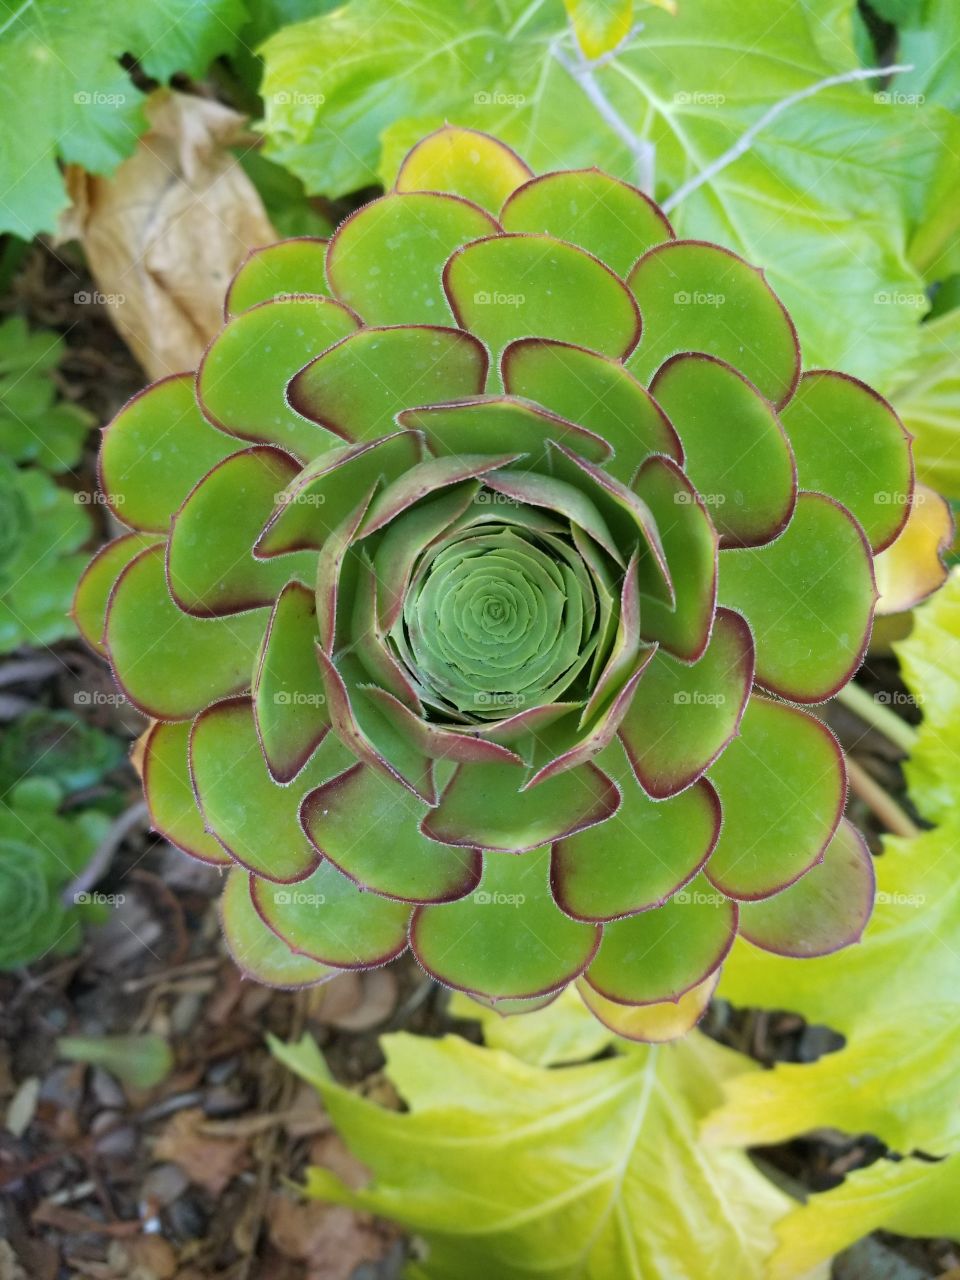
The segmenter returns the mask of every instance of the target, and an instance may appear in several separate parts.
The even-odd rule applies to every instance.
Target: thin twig
[[[788,109],[825,89],[850,83],[914,70],[913,64],[893,64],[881,68],[857,69],[827,77],[792,94],[774,104],[752,125],[745,131],[733,146],[719,156],[662,202],[663,211],[668,214],[684,199],[717,176],[722,171],[746,153],[761,132]]]
[[[575,41],[576,61],[572,60],[556,43],[553,47],[553,55],[560,64],[580,86],[593,106],[633,155],[636,175],[636,184],[644,193],[652,195],[654,187],[655,145],[649,140],[640,138],[617,111],[596,78],[595,71],[616,56],[619,51],[637,33],[634,29],[615,49],[593,61],[588,60]]]
[[[887,706],[878,702],[870,693],[861,686],[851,682],[836,694],[836,700],[884,736],[909,756],[914,750],[918,739],[917,731]]]
[[[89,863],[63,891],[62,900],[66,906],[72,904],[78,894],[89,892],[105,874],[116,852],[131,831],[149,823],[149,812],[145,801],[141,800],[128,808],[114,821]]]
[[[847,757],[846,764],[850,788],[868,807],[880,821],[884,828],[893,834],[909,838],[913,838],[921,834],[921,830],[909,817],[899,805],[873,778],[868,772],[851,757]]]
[[[56,657],[39,655],[27,659],[7,661],[0,668],[0,687],[12,684],[44,680],[54,675],[60,674],[65,668],[65,663]]]

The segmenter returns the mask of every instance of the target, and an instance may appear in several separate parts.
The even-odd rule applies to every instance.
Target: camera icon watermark
[[[75,105],[86,106],[97,106],[118,107],[127,102],[127,95],[123,93],[107,93],[100,91],[81,91],[73,93],[73,101]]]
[[[680,905],[702,905],[721,906],[726,900],[723,894],[717,893],[708,893],[700,891],[679,890],[670,901],[674,902]]]
[[[83,290],[76,292],[73,296],[74,305],[96,305],[110,307],[117,307],[123,305],[126,300],[126,295],[119,293],[104,293],[98,290]]]
[[[726,298],[725,294],[698,290],[691,291],[681,290],[674,293],[673,298],[674,304],[680,306],[695,306],[720,307],[725,305]]]
[[[277,106],[300,106],[317,107],[325,104],[326,98],[323,93],[307,93],[296,91],[281,91],[267,96],[267,100]]]
[[[520,107],[524,105],[527,100],[525,95],[518,93],[511,93],[500,91],[489,92],[485,91],[479,91],[474,94],[474,104],[478,106]]]
[[[98,906],[115,908],[120,906],[126,901],[126,897],[123,893],[107,894],[97,891],[81,891],[74,894],[72,900],[75,906]]]
[[[85,707],[102,706],[116,707],[128,704],[128,700],[122,693],[114,691],[109,692],[98,690],[78,690],[73,695],[73,705]]]
[[[675,705],[714,706],[724,706],[727,700],[725,693],[710,693],[699,690],[679,690],[673,694],[673,701]]]
[[[474,303],[478,306],[509,306],[517,308],[525,304],[526,298],[524,294],[495,291],[479,291],[474,294]]]
[[[473,902],[478,905],[521,906],[526,902],[526,896],[522,894],[509,894],[498,892],[491,893],[483,890],[473,893]]]
[[[297,690],[279,690],[273,696],[274,704],[280,706],[308,706],[317,707],[326,705],[326,698],[323,693],[309,692]]]
[[[473,701],[476,706],[490,707],[519,708],[525,706],[525,696],[519,693],[509,692],[493,692],[479,691],[474,694]]]
[[[278,906],[309,906],[316,907],[325,905],[327,897],[323,894],[311,893],[297,889],[292,890],[279,890],[274,893],[273,898],[274,904]]]

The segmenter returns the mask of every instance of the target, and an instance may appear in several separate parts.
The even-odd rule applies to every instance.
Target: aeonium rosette
[[[154,720],[141,751],[144,785],[155,827],[189,855],[229,868],[221,915],[237,963],[260,981],[291,987],[387,962],[409,947],[428,974],[507,1011],[535,1008],[574,980],[596,1015],[629,1036],[666,1039],[702,1013],[736,933],[778,955],[817,956],[858,938],[874,897],[870,859],[862,839],[844,819],[844,758],[829,728],[800,705],[824,702],[853,675],[868,643],[876,596],[872,559],[902,531],[913,485],[908,439],[891,407],[855,378],[819,370],[801,375],[796,330],[761,272],[720,246],[676,238],[663,212],[637,189],[595,170],[533,175],[512,151],[488,136],[446,127],[412,149],[392,190],[346,219],[329,241],[294,239],[252,253],[229,288],[226,323],[193,375],[165,378],[131,401],[104,433],[102,488],[130,533],[105,546],[77,593],[76,619],[131,701]]]

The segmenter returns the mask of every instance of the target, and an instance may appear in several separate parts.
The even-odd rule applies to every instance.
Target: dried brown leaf
[[[244,1138],[212,1137],[201,1131],[207,1119],[201,1109],[193,1108],[178,1112],[173,1116],[157,1139],[154,1148],[154,1158],[158,1161],[168,1160],[178,1165],[188,1176],[192,1182],[208,1191],[212,1196],[219,1196],[235,1176],[250,1165],[247,1142]]]
[[[254,186],[229,149],[244,139],[244,117],[216,102],[163,89],[152,93],[145,108],[151,125],[134,154],[110,177],[93,176],[77,166],[68,167],[66,181],[72,204],[59,227],[59,239],[80,239],[100,296],[78,299],[107,305],[114,325],[150,377],[159,377],[195,367],[206,345],[222,325],[222,305],[228,281],[251,248],[277,238]]]

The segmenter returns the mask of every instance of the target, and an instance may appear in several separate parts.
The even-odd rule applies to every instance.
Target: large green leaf
[[[878,888],[875,911],[861,944],[830,956],[802,961],[762,954],[740,939],[725,965],[719,993],[738,1003],[799,1010],[810,1021],[827,1024],[845,1035],[845,1046],[810,1065],[785,1064],[730,1082],[727,1105],[709,1122],[712,1135],[719,1140],[764,1144],[823,1126],[876,1134],[896,1150],[943,1154],[960,1150],[960,1113],[956,1106],[956,1083],[960,1067],[960,886],[955,864],[959,834],[957,769],[960,662],[954,652],[960,642],[960,574],[955,574],[943,591],[918,611],[914,634],[899,647],[905,675],[926,716],[916,760],[910,767],[914,798],[924,812],[945,819],[944,825],[910,840],[889,838],[876,865]]]
[[[921,278],[906,257],[910,245],[920,266],[931,264],[960,221],[957,203],[948,199],[960,163],[956,121],[938,105],[876,101],[865,84],[843,84],[795,103],[764,127],[750,150],[682,199],[671,215],[680,235],[716,240],[764,267],[797,322],[808,366],[836,367],[882,385],[913,345],[924,302]],[[264,45],[267,153],[296,172],[311,190],[341,194],[378,180],[392,181],[404,153],[425,131],[445,121],[498,133],[538,170],[597,165],[619,177],[639,181],[636,154],[610,120],[595,109],[571,72],[577,53],[561,0],[476,0],[466,11],[443,0],[400,0],[385,10],[378,0],[354,0],[353,4],[279,32]],[[730,148],[771,106],[831,75],[855,69],[856,59],[834,0],[779,6],[773,22],[767,0],[686,0],[676,15],[646,9],[643,29],[592,74],[628,128],[655,145],[657,198],[670,195]]]
[[[478,1047],[452,1035],[436,1041],[400,1033],[383,1038],[388,1076],[409,1107],[405,1113],[388,1111],[334,1082],[312,1040],[273,1048],[280,1058],[319,1088],[328,1111],[352,1150],[375,1174],[371,1185],[353,1192],[327,1170],[310,1170],[309,1193],[391,1217],[426,1240],[430,1251],[408,1274],[415,1280],[520,1280],[534,1276],[549,1280],[675,1280],[682,1275],[707,1280],[760,1280],[773,1242],[772,1226],[790,1204],[740,1152],[704,1148],[697,1135],[700,1118],[718,1101],[720,1083],[742,1072],[745,1060],[698,1035],[665,1047],[630,1047],[614,1057],[556,1071],[522,1062],[505,1052]]]
[[[38,231],[52,231],[67,199],[57,161],[76,163],[95,173],[110,173],[132,151],[145,124],[142,108],[144,98],[118,60],[132,54],[149,77],[167,81],[178,70],[199,77],[215,56],[232,49],[246,12],[241,0],[104,0],[96,6],[95,17],[87,0],[0,0],[0,98],[3,129],[0,138],[0,170],[4,175],[0,206],[0,231],[11,231],[28,240]]]
[[[955,309],[919,325],[918,347],[913,358],[900,369],[892,393],[892,400],[905,425],[914,435],[914,453],[918,477],[948,497],[960,499],[960,309]]]
[[[879,1229],[907,1236],[960,1238],[960,1155],[936,1164],[912,1158],[895,1163],[882,1160],[849,1176],[840,1187],[813,1198],[808,1204],[791,1212],[778,1227],[782,1244],[771,1261],[770,1280],[802,1280],[815,1265],[837,1253],[862,1236]]]
[[[944,587],[914,614],[914,624],[908,639],[896,646],[903,677],[924,716],[906,770],[912,800],[922,814],[932,822],[946,822],[956,815],[960,794],[957,761],[960,750],[960,570],[955,570]]]

